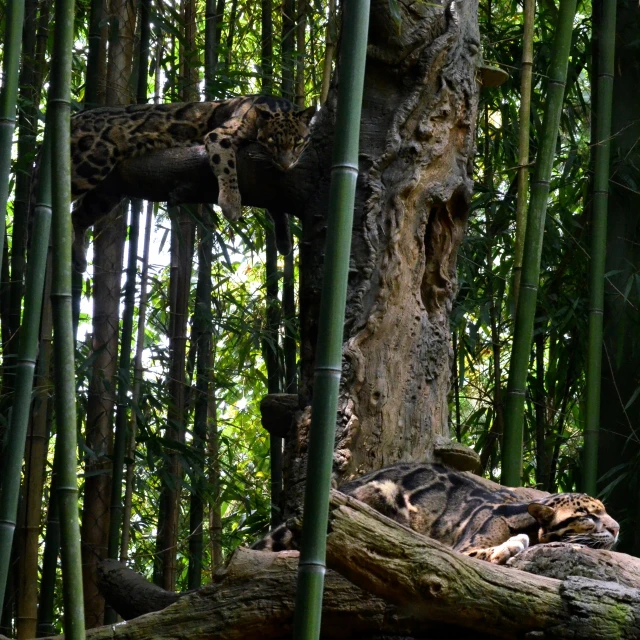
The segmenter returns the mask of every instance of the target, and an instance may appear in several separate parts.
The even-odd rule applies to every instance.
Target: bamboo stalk
[[[70,99],[74,28],[74,0],[57,0],[55,8],[55,32],[49,112],[51,118],[52,172],[52,205],[53,265],[52,299],[54,322],[54,353],[56,377],[56,420],[57,432],[56,447],[59,459],[57,488],[60,514],[65,638],[69,640],[85,640],[79,520],[78,515],[76,406],[74,348],[74,339],[72,327],[71,284],[71,254],[72,232],[69,212],[71,197],[70,122]]]
[[[0,602],[4,601],[5,592],[17,515],[22,466],[31,405],[31,398],[38,347],[39,331],[51,219],[50,147],[48,142],[44,148],[38,195],[34,216],[34,232],[28,263],[24,314],[16,370],[15,391],[3,464],[3,486],[0,495]]]
[[[342,370],[342,347],[347,284],[358,164],[359,138],[369,16],[369,1],[363,1],[344,5],[344,37],[340,69],[340,82],[338,97],[334,145],[327,229],[327,241],[319,323],[311,423],[309,440],[307,478],[305,493],[302,542],[298,574],[294,628],[294,639],[311,640],[319,637],[326,556],[326,536],[339,384]]]
[[[593,150],[594,158],[593,204],[592,209],[589,323],[588,353],[586,375],[586,418],[584,440],[584,491],[593,495],[597,494],[598,433],[600,417],[601,362],[602,356],[604,288],[610,148],[616,17],[616,2],[612,0],[603,0],[601,18],[593,23],[599,31],[598,43],[597,80],[596,143]]]
[[[308,7],[307,0],[298,0],[298,9],[296,29],[296,66],[295,89],[295,103],[300,106],[304,106],[305,94],[305,71],[306,49],[306,31]]]
[[[47,260],[39,349],[34,393],[25,456],[24,489],[24,516],[19,534],[22,545],[20,555],[19,575],[21,587],[19,591],[17,628],[19,638],[35,638],[37,630],[37,622],[38,552],[47,449],[49,440],[49,394],[51,381],[52,315],[50,298],[51,288],[51,272],[52,256],[49,250]]]
[[[559,11],[549,74],[548,93],[542,128],[541,143],[535,165],[527,223],[519,299],[516,315],[507,391],[502,459],[502,483],[511,486],[519,486],[521,482],[524,403],[530,351],[535,317],[541,255],[550,179],[554,160],[564,96],[576,0],[560,0]]]
[[[24,19],[25,7],[24,0],[12,0],[6,4],[4,48],[3,46],[3,86],[0,95],[0,256],[3,255],[5,232],[5,215],[9,192],[9,177],[10,173],[13,138],[16,120],[16,107],[18,92],[18,83],[19,65],[22,43],[22,27]]]
[[[529,149],[533,54],[534,17],[535,13],[535,0],[524,0],[523,24],[523,54],[521,66],[521,79],[519,125],[518,162],[518,185],[516,209],[516,233],[514,255],[513,280],[513,287],[514,307],[517,307],[524,249],[524,235],[526,230],[529,165]]]
[[[281,57],[282,80],[281,85],[283,97],[293,101],[294,97],[294,67],[295,45],[295,0],[283,0],[282,7]]]
[[[210,381],[212,358],[212,327],[213,317],[211,307],[212,299],[211,261],[213,246],[213,238],[210,226],[210,215],[205,218],[209,225],[200,227],[200,242],[198,248],[198,277],[194,312],[193,329],[197,343],[196,396],[194,414],[194,440],[193,445],[198,453],[198,459],[202,461],[202,469],[196,469],[193,475],[190,511],[189,562],[188,573],[188,589],[195,589],[201,585],[202,572],[204,504],[203,497],[205,493],[204,471],[205,451],[210,394]]]
[[[125,484],[125,492],[122,534],[120,552],[120,560],[125,561],[128,555],[130,532],[130,523],[132,504],[135,444],[137,428],[137,415],[135,409],[139,401],[142,377],[142,360],[148,301],[148,293],[147,288],[150,242],[151,229],[154,207],[153,203],[148,203],[147,207],[141,277],[140,282],[140,291],[139,312],[136,343],[136,353],[134,361],[134,379],[131,404],[134,409],[131,413],[129,436],[129,461],[127,465]]]
[[[336,48],[336,0],[329,0],[326,34],[325,59],[324,60],[322,81],[320,99],[320,103],[323,104],[326,102],[330,85],[333,60]]]
[[[42,562],[42,570],[37,618],[37,638],[55,633],[54,617],[55,589],[58,553],[60,546],[60,526],[57,490],[56,460],[54,458],[53,471],[50,486],[50,496],[47,517],[45,544]]]

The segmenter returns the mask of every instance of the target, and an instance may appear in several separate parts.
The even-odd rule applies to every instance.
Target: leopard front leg
[[[510,538],[502,544],[496,546],[483,549],[473,549],[462,552],[467,556],[497,564],[505,564],[511,558],[528,548],[529,544],[529,537],[525,534],[519,534]]]
[[[236,129],[228,123],[224,128],[216,129],[205,136],[205,147],[207,151],[211,168],[217,180],[219,189],[218,204],[221,208],[224,215],[229,221],[236,221],[241,215],[241,201],[238,184],[236,165]]]

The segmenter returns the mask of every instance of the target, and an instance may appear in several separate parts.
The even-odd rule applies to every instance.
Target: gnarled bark
[[[633,560],[622,554],[549,545],[535,547],[521,557],[545,555],[547,568],[555,571],[549,557],[561,562],[568,556],[573,558],[569,574],[587,559],[590,564],[588,577],[561,575],[557,580],[469,558],[394,522],[352,498],[332,492],[327,561],[334,570],[327,573],[323,618],[322,638],[380,638],[389,635],[416,638],[508,638],[531,637],[584,639],[589,638],[636,638],[640,636],[640,590],[592,577],[621,578],[617,568]],[[123,625],[89,631],[88,639],[117,638],[143,640],[194,637],[211,639],[265,639],[290,637],[293,615],[297,552],[272,553],[238,549],[226,568],[216,573],[213,584],[186,595],[161,612],[143,616]],[[129,614],[133,604],[130,598],[126,610],[119,608],[126,598],[126,579],[114,563],[107,571],[107,600],[117,609]],[[178,594],[164,594],[152,585],[144,586],[140,577],[132,579],[139,600],[178,597]],[[630,570],[624,580],[632,579]]]
[[[399,23],[386,0],[374,0],[372,6],[360,145],[360,172],[356,200],[344,341],[343,373],[336,440],[335,469],[338,481],[402,460],[432,459],[434,436],[447,436],[447,398],[451,354],[448,319],[455,290],[456,253],[465,228],[472,185],[471,173],[478,88],[476,77],[479,49],[476,0],[438,4],[398,0]],[[317,116],[310,147],[294,170],[279,173],[252,144],[238,155],[242,203],[267,208],[281,220],[284,212],[300,217],[304,234],[300,245],[301,365],[301,406],[308,403],[313,392],[313,370],[321,286],[335,108],[335,89]],[[201,148],[168,150],[124,163],[101,187],[132,196],[175,201],[216,201],[217,186]],[[286,512],[293,512],[299,504],[305,477],[306,415],[287,448]]]

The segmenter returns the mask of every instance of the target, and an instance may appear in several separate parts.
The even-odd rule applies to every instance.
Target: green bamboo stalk
[[[4,480],[0,500],[0,602],[4,602],[4,597],[17,514],[21,474],[31,403],[31,397],[38,346],[40,322],[51,219],[50,145],[45,143],[42,160],[41,175],[34,217],[34,229],[28,264],[24,314],[17,363],[15,390],[10,421],[8,441],[5,452],[3,470]]]
[[[516,211],[516,233],[514,255],[513,280],[513,289],[514,307],[517,307],[524,249],[524,235],[526,230],[528,189],[530,121],[533,59],[533,47],[535,0],[524,0],[524,7],[523,18],[524,22],[523,47],[523,54],[521,66],[521,81],[519,123],[518,168],[518,185]]]
[[[616,15],[616,0],[604,0],[601,4],[602,14],[593,27],[598,29],[597,92],[596,131],[594,153],[594,172],[592,209],[589,328],[587,367],[586,372],[586,419],[584,439],[584,491],[592,495],[597,495],[598,432],[600,416],[600,396],[603,329],[604,281],[605,267],[610,145],[612,107]]]
[[[60,463],[58,469],[58,495],[61,529],[61,553],[62,563],[65,637],[69,640],[85,640],[80,534],[78,515],[76,407],[75,386],[74,339],[72,324],[71,271],[71,248],[72,230],[69,212],[71,199],[70,142],[70,106],[71,72],[74,35],[74,0],[57,0],[55,8],[55,31],[50,98],[48,104],[52,135],[52,199],[53,269],[52,298],[54,321],[54,347],[56,391],[55,398],[57,435],[56,444]]]
[[[531,347],[536,306],[541,254],[549,188],[562,110],[571,42],[573,18],[575,14],[576,0],[560,0],[552,57],[550,67],[546,106],[543,121],[540,147],[536,161],[531,189],[531,198],[528,214],[519,298],[516,314],[513,343],[509,372],[505,417],[505,429],[502,453],[502,483],[509,486],[519,486],[521,482],[524,404],[529,358]]]
[[[205,219],[208,224],[199,228],[200,241],[198,248],[198,276],[194,314],[193,327],[197,346],[196,393],[194,415],[194,440],[193,445],[202,463],[202,469],[196,469],[193,474],[190,510],[189,564],[188,569],[188,589],[200,588],[202,575],[204,501],[205,487],[204,475],[205,449],[210,396],[210,382],[212,358],[212,330],[213,316],[211,307],[212,291],[211,268],[213,245],[210,216],[206,214]]]
[[[266,291],[266,336],[263,342],[263,351],[267,374],[267,389],[269,394],[276,394],[280,392],[280,385],[281,373],[279,340],[280,314],[278,294],[279,285],[275,231],[269,228],[266,232],[266,252],[265,269]],[[270,440],[271,485],[271,525],[274,529],[282,520],[280,508],[283,485],[283,438],[271,435]]]
[[[6,4],[4,48],[3,46],[3,87],[0,97],[0,256],[3,255],[5,232],[5,221],[6,209],[9,193],[9,177],[11,165],[11,156],[16,117],[16,107],[18,91],[18,82],[19,64],[22,42],[22,30],[24,18],[24,0],[12,0]]]
[[[358,158],[361,106],[363,93],[370,0],[343,4],[344,34],[342,55],[339,63],[340,77],[336,122],[334,142],[332,176],[330,189],[323,291],[321,299],[313,399],[307,465],[302,542],[298,573],[294,628],[294,639],[299,640],[319,639],[325,566],[327,524],[339,385],[341,374],[343,331],[356,184],[358,173]]]
[[[101,105],[100,92],[100,86],[104,83],[103,76],[96,72],[101,66],[101,59],[104,49],[103,36],[104,0],[92,0],[90,6],[89,30],[88,37],[87,71],[85,85],[85,94],[84,109],[90,109],[95,108]]]
[[[122,500],[123,469],[127,439],[128,411],[128,395],[130,384],[131,353],[133,334],[133,319],[135,307],[135,299],[137,268],[137,255],[139,231],[139,224],[142,201],[137,199],[131,203],[131,216],[129,230],[129,248],[127,265],[120,353],[113,458],[108,545],[108,558],[117,559],[119,551],[119,536],[121,528],[123,507]],[[105,618],[105,624],[116,621]]]
[[[60,525],[57,492],[57,460],[54,459],[53,471],[51,479],[50,496],[47,519],[44,553],[43,552],[40,596],[38,606],[37,637],[41,637],[55,634],[54,616],[55,594],[55,588],[58,552],[60,547]]]
[[[25,0],[25,19],[23,31],[22,64],[19,77],[20,97],[22,107],[18,116],[18,138],[17,149],[19,165],[23,165],[26,158],[32,159],[36,152],[37,115],[40,93],[36,85],[36,65],[35,60],[37,17],[37,0]],[[12,336],[18,336],[22,306],[23,286],[26,264],[25,258],[27,234],[27,222],[29,218],[31,172],[25,169],[16,171],[13,211],[13,229],[11,249],[11,293],[10,328]]]

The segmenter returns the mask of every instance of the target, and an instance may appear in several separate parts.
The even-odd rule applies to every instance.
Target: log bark
[[[98,587],[109,605],[125,620],[130,620],[144,614],[162,610],[169,606],[187,594],[187,592],[179,593],[168,591],[150,582],[134,571],[126,567],[124,563],[110,559],[105,559],[98,566]]]
[[[621,585],[638,589],[640,588],[640,559],[623,553],[585,548],[578,548],[571,544],[559,543],[550,543],[531,547],[509,561],[509,566],[531,573],[563,580],[567,579],[571,576],[583,577],[603,581],[615,582]]]
[[[479,60],[478,1],[434,3],[372,1],[362,114],[358,183],[356,195],[343,344],[343,363],[334,452],[334,475],[338,483],[402,460],[434,460],[434,437],[448,437],[447,404],[452,353],[450,343],[449,316],[456,289],[456,255],[465,230],[472,187],[472,170],[478,91],[475,68]],[[318,162],[315,193],[301,214],[303,235],[300,244],[301,406],[312,397],[314,360],[322,282],[331,146],[334,133],[335,86],[317,117],[313,143]],[[306,434],[309,415],[303,415],[285,450],[285,517],[295,512],[302,499],[306,473]],[[393,5],[399,14],[390,14]]]
[[[156,613],[145,615],[128,622],[87,631],[87,640],[181,640],[188,638],[231,640],[289,640],[292,632],[298,552],[271,553],[240,548],[235,552],[226,568],[216,573],[213,583],[194,593],[186,595],[169,607]],[[432,623],[413,613],[403,611],[355,587],[334,571],[327,571],[324,597],[322,639],[395,640],[445,637],[445,628],[440,623]],[[491,637],[450,626],[446,626],[447,633],[453,631],[459,640],[482,640]]]
[[[566,545],[540,545],[523,554],[519,561],[539,564],[538,571],[551,570],[561,580],[516,570],[517,561],[507,568],[468,558],[385,517],[352,498],[334,491],[331,500],[330,527],[327,549],[328,569],[323,614],[322,638],[490,638],[640,638],[640,590],[635,588],[640,560],[612,552],[573,548]],[[170,640],[185,638],[264,640],[291,637],[298,552],[272,553],[238,549],[226,568],[216,573],[213,584],[184,596],[165,610],[140,617],[126,624],[89,631],[87,639]],[[106,599],[118,609],[112,595],[116,584],[130,579],[114,565]],[[156,598],[153,585],[144,586],[137,577],[134,588],[144,601],[145,592]],[[120,587],[117,592],[121,600],[127,593]],[[559,571],[553,560],[565,568]]]
[[[204,146],[191,147],[161,150],[119,163],[114,170],[92,193],[95,199],[141,198],[146,200],[173,204],[206,203],[217,203],[218,185],[210,167]],[[270,209],[278,225],[285,213],[298,215],[305,201],[313,193],[318,160],[312,150],[308,149],[296,167],[286,172],[279,170],[268,158],[258,144],[252,144],[237,153],[239,187],[243,205]],[[75,215],[81,218],[92,219],[80,209]]]
[[[570,576],[562,581],[523,572],[515,573],[511,567],[503,567],[466,557],[385,517],[352,498],[333,491],[327,551],[328,564],[361,588],[433,621],[455,621],[465,628],[483,630],[501,638],[533,637],[556,638],[640,638],[640,590],[615,583]],[[623,554],[613,554],[621,556],[619,562],[629,561]],[[591,550],[591,554],[605,553]]]

